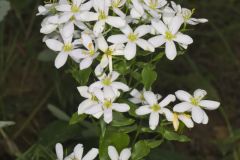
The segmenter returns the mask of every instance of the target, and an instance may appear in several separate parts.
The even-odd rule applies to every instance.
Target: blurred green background
[[[56,107],[61,109],[67,115],[61,116],[67,121],[77,109],[78,104],[81,100],[76,89],[78,83],[71,78],[71,74],[67,72],[67,68],[59,70],[55,69],[52,61],[54,57],[48,55],[53,55],[45,46],[42,42],[43,35],[39,34],[40,24],[42,17],[36,17],[37,5],[44,3],[39,0],[9,0],[11,8],[4,20],[0,24],[0,121],[13,121],[17,123],[12,126],[0,129],[0,160],[10,160],[14,159],[25,160],[45,160],[54,159],[55,154],[53,148],[54,144],[59,141],[67,141],[66,145],[70,146],[83,141],[86,137],[90,139],[84,144],[94,147],[95,135],[94,129],[87,124],[68,125],[68,122],[59,119],[51,112]],[[203,17],[209,19],[209,23],[196,26],[190,34],[196,41],[190,47],[186,54],[178,57],[175,61],[171,62],[163,58],[158,65],[158,79],[154,86],[154,90],[164,95],[168,93],[172,93],[179,89],[191,91],[198,88],[206,89],[209,93],[207,98],[212,98],[220,101],[222,105],[220,109],[209,113],[210,122],[207,126],[199,125],[186,133],[193,140],[189,143],[185,143],[169,142],[162,145],[154,151],[152,155],[146,159],[153,160],[240,160],[240,101],[239,103],[240,92],[240,0],[212,0],[208,1],[200,0],[182,0],[177,2],[188,8],[196,8],[196,12],[195,17]]]

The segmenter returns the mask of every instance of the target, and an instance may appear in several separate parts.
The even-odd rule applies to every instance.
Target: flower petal
[[[136,112],[137,115],[145,115],[151,113],[151,109],[150,109],[149,105],[144,105],[146,106],[142,106],[137,109]]]
[[[136,54],[136,44],[131,42],[128,42],[126,46],[124,51],[124,55],[127,60],[130,60],[134,58]]]
[[[169,60],[174,60],[177,55],[177,52],[176,47],[173,41],[166,41],[165,52],[166,55]]]
[[[89,108],[85,110],[85,113],[91,115],[98,114],[96,113],[102,112],[102,108],[101,104],[95,104],[97,105],[93,105],[89,107]]]
[[[81,159],[84,160],[94,160],[97,156],[99,152],[97,148],[93,148]]]
[[[55,60],[55,67],[58,69],[62,67],[66,62],[68,57],[68,54],[64,52],[60,52],[57,56]]]
[[[179,120],[180,120],[187,126],[185,127],[192,128],[194,127],[194,124],[191,118],[191,117],[184,115],[186,114],[182,114],[178,116]]]
[[[190,111],[192,107],[194,107],[191,103],[187,102],[182,102],[180,103],[175,105],[173,109],[174,112],[177,112],[182,113],[188,111]]]
[[[108,17],[106,20],[106,24],[107,23],[112,26],[118,28],[124,27],[126,25],[126,21],[119,17],[109,16]]]
[[[190,99],[193,98],[192,95],[191,96],[188,92],[181,90],[179,90],[175,92],[176,97],[181,101],[191,102]]]
[[[158,35],[160,36],[156,36],[149,39],[149,42],[156,48],[162,46],[166,41],[163,35]]]
[[[175,101],[176,99],[177,98],[173,95],[171,94],[170,93],[167,97],[162,100],[159,104],[161,107],[165,107],[166,106],[170,103]]]
[[[216,101],[208,100],[201,100],[199,103],[199,105],[205,109],[209,110],[213,110],[217,109],[220,105],[220,103]]]
[[[198,89],[194,91],[194,98],[200,100],[204,98],[207,94],[208,93],[204,90],[202,89]]]
[[[138,46],[144,50],[152,52],[156,51],[155,50],[155,48],[151,45],[152,44],[147,41],[143,39],[138,39],[136,42]]]
[[[149,123],[150,127],[151,130],[155,130],[159,122],[159,113],[155,112],[152,112],[150,115]]]
[[[122,43],[126,43],[128,41],[127,37],[123,34],[119,34],[117,35],[113,35],[109,37],[108,37],[107,41],[115,44]]]
[[[125,149],[124,148],[120,154],[120,155],[119,159],[122,160],[128,160],[131,156],[131,149],[127,148],[126,148]]]
[[[75,146],[74,150],[74,154],[75,158],[81,160],[82,159],[83,151],[83,145],[81,144],[79,144]]]
[[[110,109],[105,109],[104,112],[104,120],[108,125],[111,121],[112,123],[112,117],[113,119],[112,114],[112,109],[108,108]]]
[[[80,63],[80,70],[82,70],[86,69],[90,67],[93,61],[94,60],[90,57],[83,59]]]
[[[92,106],[97,104],[98,103],[89,99],[87,99],[83,101],[79,104],[78,111],[78,113],[79,115],[85,113],[85,110]]]
[[[193,121],[199,124],[203,122],[204,118],[204,111],[199,107],[196,106],[192,108],[192,115]]]
[[[119,156],[117,151],[115,147],[113,146],[109,146],[108,149],[108,154],[111,160],[118,160]]]
[[[58,160],[63,160],[63,148],[62,144],[58,143],[57,143],[55,147],[56,153]]]
[[[130,89],[127,85],[121,82],[114,82],[113,81],[112,86],[118,90],[121,90],[125,92],[129,91]]]
[[[137,27],[135,31],[134,30],[134,34],[137,34],[139,38],[140,37],[141,37],[149,33],[150,33],[151,29],[152,28],[148,25],[142,25],[138,27]]]
[[[101,21],[97,21],[94,26],[93,31],[95,35],[95,36],[99,36],[100,33],[102,33],[105,27],[105,21],[103,20],[99,20]]]
[[[109,47],[107,43],[107,42],[103,36],[99,36],[97,39],[98,48],[103,52],[106,52]]]
[[[153,105],[157,104],[157,100],[156,96],[153,92],[149,91],[145,91],[147,92],[144,92],[144,96],[145,100],[149,103],[147,104]]]
[[[165,34],[167,31],[168,30],[165,24],[161,21],[152,20],[152,25],[160,34],[165,35]]]
[[[177,34],[175,39],[174,37],[174,41],[175,41],[182,44],[187,45],[188,45],[193,43],[193,39],[189,36],[184,34]]]
[[[61,51],[63,47],[63,43],[57,40],[53,39],[49,39],[45,41],[46,44],[48,48],[54,51]]]
[[[181,16],[175,16],[171,21],[169,25],[169,30],[170,30],[172,34],[176,34],[180,28],[184,21],[183,17]]]

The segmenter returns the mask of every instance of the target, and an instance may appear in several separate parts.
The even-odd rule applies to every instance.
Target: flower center
[[[195,106],[198,106],[199,105],[199,101],[197,99],[193,98],[190,99],[191,103]]]
[[[95,51],[92,43],[89,43],[88,46],[89,53],[92,57],[95,53]]]
[[[150,0],[149,7],[154,10],[156,9],[158,5],[156,1],[154,0]]]
[[[72,5],[71,10],[73,13],[76,13],[80,11],[79,7],[75,5]]]
[[[112,82],[110,78],[106,77],[108,78],[106,78],[101,82],[106,86],[112,85],[111,84]]]
[[[111,56],[112,56],[113,52],[109,47],[105,52],[106,55]]]
[[[99,20],[104,20],[108,17],[107,16],[104,11],[100,10],[102,11],[99,11],[99,18],[98,16]]]
[[[175,38],[175,34],[174,36],[170,31],[166,31],[165,33],[165,37],[167,40],[171,40]]]
[[[151,106],[151,108],[154,112],[158,112],[161,108],[159,104],[153,104],[155,105]]]
[[[194,8],[192,11],[191,11],[187,9],[185,10],[183,10],[182,13],[183,17],[185,21],[189,20],[192,16],[195,10]]]
[[[145,99],[143,93],[141,93],[140,97],[141,101],[145,101]]]
[[[104,101],[104,105],[103,103],[104,107],[108,108],[107,109],[112,107],[112,102],[110,101],[106,101],[108,100]]]
[[[73,47],[74,46],[70,43],[66,43],[63,48],[64,52],[67,52],[72,51]]]
[[[112,3],[112,7],[114,8],[118,8],[119,5],[121,0],[114,0]]]
[[[91,100],[97,102],[98,100],[96,96],[92,95],[91,98]]]
[[[132,42],[134,42],[138,39],[138,35],[134,34],[135,33],[131,33],[128,35],[128,39]]]

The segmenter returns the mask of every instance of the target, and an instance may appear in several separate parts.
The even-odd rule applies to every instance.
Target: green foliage
[[[92,69],[90,68],[83,70],[79,70],[79,68],[75,67],[74,69],[73,67],[71,71],[70,71],[73,77],[79,84],[79,85],[83,86],[87,84],[89,80],[89,78],[92,72]]]
[[[55,106],[51,104],[48,104],[48,108],[51,113],[60,120],[67,121],[69,121],[70,118],[66,113]]]
[[[180,135],[173,131],[170,131],[165,129],[161,129],[161,131],[160,131],[163,137],[168,140],[173,141],[185,142],[189,142],[190,141],[190,137],[189,139],[188,137],[184,135]]]
[[[86,118],[86,115],[78,115],[77,111],[76,113],[74,113],[69,121],[69,124],[72,125],[76,124],[82,121]]]
[[[149,90],[153,83],[156,81],[157,77],[157,73],[149,66],[145,66],[143,69],[141,74],[142,78],[142,83],[143,83],[146,90]]]
[[[0,23],[2,21],[7,14],[10,9],[10,5],[9,1],[5,0],[0,0]]]

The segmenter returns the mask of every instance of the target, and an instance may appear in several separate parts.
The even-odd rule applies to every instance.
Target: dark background
[[[36,17],[37,6],[43,3],[39,0],[10,0],[11,4],[11,9],[4,21],[0,22],[0,120],[11,120],[16,122],[15,126],[4,128],[5,138],[0,134],[0,160],[9,160],[16,159],[15,155],[22,155],[18,158],[23,160],[54,159],[53,145],[59,140],[68,140],[68,144],[74,143],[81,140],[80,134],[84,136],[84,126],[69,126],[67,122],[60,121],[51,113],[47,107],[51,104],[59,108],[65,112],[70,116],[76,111],[80,98],[76,89],[77,83],[71,78],[71,74],[67,73],[67,68],[59,70],[55,69],[52,62],[52,58],[46,55],[51,54],[42,42],[42,36],[39,32],[42,17]],[[240,148],[239,144],[240,136],[240,105],[239,101],[240,93],[240,18],[240,0],[182,0],[177,2],[188,8],[196,8],[196,13],[194,17],[203,17],[209,19],[209,23],[196,26],[190,34],[194,39],[194,44],[189,47],[187,54],[178,57],[175,61],[171,62],[165,58],[160,61],[157,68],[158,72],[158,79],[154,86],[154,90],[164,95],[175,92],[178,88],[190,91],[199,88],[205,89],[209,92],[208,97],[209,98],[221,101],[221,109],[208,113],[210,120],[209,124],[205,126],[201,125],[197,125],[186,134],[193,139],[190,143],[166,143],[159,148],[153,151],[153,156],[147,159],[156,160],[240,160]],[[88,140],[89,146],[91,146],[91,140],[94,142],[93,138]]]

